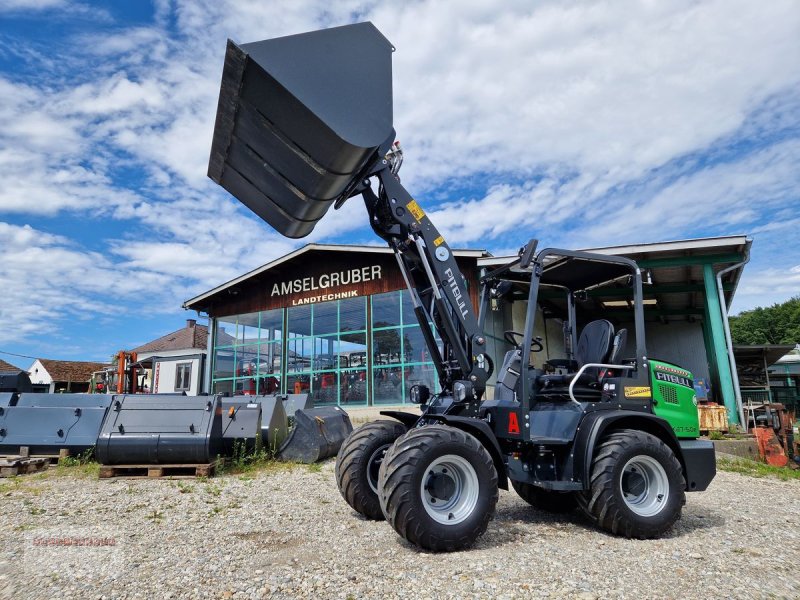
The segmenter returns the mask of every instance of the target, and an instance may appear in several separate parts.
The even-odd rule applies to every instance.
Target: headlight
[[[454,383],[453,388],[454,400],[457,402],[464,402],[466,398],[467,391],[467,387],[464,382],[459,381]]]

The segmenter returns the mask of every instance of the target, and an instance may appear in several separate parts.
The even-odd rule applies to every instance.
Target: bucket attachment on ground
[[[107,465],[136,464],[198,464],[212,462],[222,451],[221,406],[219,396],[202,396],[160,395],[114,395],[97,443],[97,456],[99,463]]]
[[[306,410],[314,408],[314,401],[310,394],[306,393],[300,394],[287,394],[281,395],[282,399],[283,399],[285,411],[288,416],[293,418],[296,411],[301,410]]]
[[[348,198],[362,178],[362,171],[393,143],[391,44],[371,23],[366,22],[240,45],[228,40],[208,171],[208,175],[283,235],[295,238],[307,236],[333,203]]]
[[[32,385],[28,373],[24,371],[8,370],[10,371],[0,371],[0,392],[32,392]]]
[[[306,463],[312,463],[336,455],[344,441],[353,429],[349,416],[344,410],[338,407],[324,407],[301,411],[296,411],[295,416],[295,424],[286,441],[278,452],[278,457],[282,460]]]
[[[284,396],[275,394],[257,397],[262,409],[261,430],[261,436],[264,446],[271,452],[277,452],[287,437],[288,431],[288,419],[283,400]]]
[[[231,398],[223,398],[221,402],[222,410],[222,434],[225,451],[229,454],[236,452],[252,452],[262,447],[262,404],[255,398],[251,396],[239,396]]]
[[[111,399],[109,395],[97,394],[54,394],[24,393],[10,398],[4,394],[0,404],[0,453],[18,453],[20,447],[28,447],[30,454],[57,454],[62,450],[68,450],[73,454],[81,453],[95,445]]]

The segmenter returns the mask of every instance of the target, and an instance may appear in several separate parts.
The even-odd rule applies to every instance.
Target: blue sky
[[[454,245],[508,254],[534,235],[548,245],[588,247],[745,233],[754,238],[753,251],[734,303],[734,311],[786,300],[800,292],[800,14],[796,2],[694,1],[609,3],[508,1],[501,5],[474,0],[401,3],[358,1],[157,0],[152,2],[93,2],[66,0],[3,0],[0,9],[0,350],[23,355],[98,361],[181,327],[193,315],[180,309],[181,302],[310,241],[379,243],[368,229],[362,204],[352,201],[320,223],[313,235],[301,241],[283,239],[205,177],[226,37],[241,43],[369,19],[394,43],[395,128],[407,154],[402,179]],[[0,353],[0,357],[25,368],[31,360]]]

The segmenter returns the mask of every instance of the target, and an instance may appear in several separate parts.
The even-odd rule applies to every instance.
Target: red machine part
[[[757,427],[753,430],[758,446],[760,455],[768,465],[783,467],[787,465],[788,459],[780,442],[774,431],[771,427]]]

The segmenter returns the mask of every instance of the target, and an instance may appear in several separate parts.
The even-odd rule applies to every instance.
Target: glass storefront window
[[[406,402],[410,386],[421,382],[437,392],[435,371],[406,291],[398,291],[367,297],[361,297],[218,318],[216,322],[215,343],[212,355],[212,392],[235,394],[310,393],[316,405],[367,405],[371,394],[374,404],[397,404]],[[372,311],[370,336],[367,326],[368,309]]]
[[[286,309],[288,322],[287,392],[295,393],[299,390],[312,394],[315,405],[339,404],[346,403],[367,404],[368,378],[366,372],[366,298],[352,298]]]
[[[375,404],[389,404],[406,403],[410,386],[419,383],[426,384],[434,394],[437,390],[435,370],[422,333],[414,312],[409,293],[403,290],[372,296],[372,316],[373,398]]]
[[[223,393],[241,395],[251,395],[272,393],[280,390],[283,320],[283,310],[272,310],[221,318],[217,320],[214,351],[212,357],[212,392]]]

